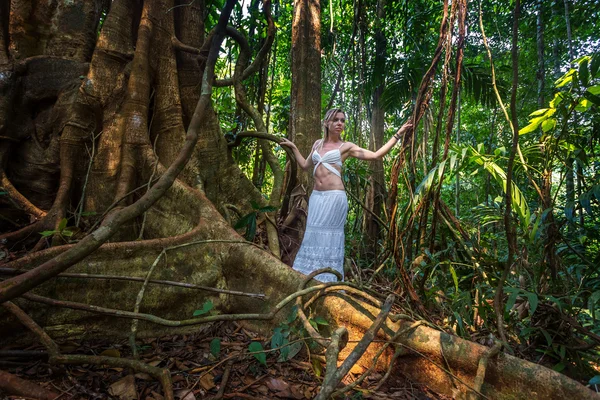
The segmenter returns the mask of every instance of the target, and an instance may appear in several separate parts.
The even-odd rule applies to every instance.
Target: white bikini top
[[[332,164],[339,165],[337,166],[342,167],[342,162],[340,148],[346,143],[342,141],[342,143],[338,149],[334,149],[327,152],[322,156],[318,153],[317,149],[313,150],[312,157],[313,163],[315,164],[313,172],[313,176],[314,176],[318,167],[322,165],[331,172],[337,176],[341,178],[341,174]],[[320,145],[322,148],[322,140]]]

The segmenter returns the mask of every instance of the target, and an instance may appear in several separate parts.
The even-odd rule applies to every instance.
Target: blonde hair
[[[327,140],[329,135],[327,124],[334,118],[336,114],[340,112],[344,114],[345,117],[347,115],[346,114],[344,110],[340,108],[333,108],[329,110],[328,110],[325,115],[322,121],[323,141],[323,142]]]

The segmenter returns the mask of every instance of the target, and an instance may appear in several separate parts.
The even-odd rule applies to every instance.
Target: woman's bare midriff
[[[336,190],[344,190],[344,186],[341,178],[337,176],[324,167],[325,166],[320,165],[315,172],[314,179],[314,189],[319,191]],[[333,167],[337,169],[336,166]]]

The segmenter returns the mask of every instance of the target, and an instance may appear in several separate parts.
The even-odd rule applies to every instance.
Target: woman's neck
[[[324,139],[324,143],[338,143],[341,141],[341,137],[338,135],[334,135],[330,134]]]

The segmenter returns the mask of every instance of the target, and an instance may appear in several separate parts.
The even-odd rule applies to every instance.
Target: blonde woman
[[[316,270],[327,267],[333,268],[343,276],[344,252],[344,227],[347,215],[348,203],[341,175],[343,162],[349,157],[369,161],[382,159],[401,138],[406,131],[412,129],[412,124],[406,123],[395,133],[391,139],[375,152],[360,147],[350,142],[344,142],[341,137],[346,121],[346,115],[342,109],[337,108],[327,111],[322,125],[324,138],[316,141],[309,156],[305,159],[293,142],[285,139],[279,144],[291,148],[300,167],[306,172],[313,165],[314,188],[309,199],[307,225],[303,240],[293,265],[295,270],[307,275]],[[323,282],[337,281],[334,274],[321,274],[316,278]]]

